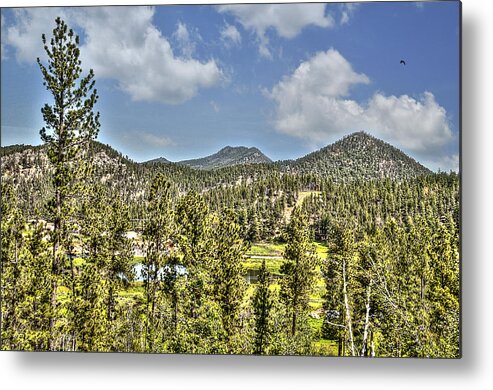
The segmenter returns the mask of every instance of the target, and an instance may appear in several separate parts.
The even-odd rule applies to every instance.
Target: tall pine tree
[[[52,37],[48,45],[46,36],[42,34],[42,41],[49,60],[46,67],[38,57],[38,63],[44,79],[44,84],[53,97],[53,105],[45,104],[41,110],[45,124],[39,133],[47,148],[48,158],[53,168],[53,179],[54,195],[48,205],[50,215],[54,228],[50,235],[50,240],[52,247],[52,317],[50,321],[50,350],[56,350],[55,330],[57,315],[57,295],[61,271],[66,267],[67,257],[74,245],[71,233],[76,228],[73,220],[75,204],[74,199],[83,184],[82,178],[87,174],[87,152],[90,141],[97,136],[99,129],[99,113],[95,114],[93,109],[98,97],[97,92],[94,88],[95,82],[92,69],[87,76],[81,78],[82,70],[78,37],[59,16]]]

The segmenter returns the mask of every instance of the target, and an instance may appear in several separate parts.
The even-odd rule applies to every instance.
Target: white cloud
[[[130,131],[124,132],[121,137],[123,141],[126,145],[134,147],[138,146],[139,149],[152,148],[163,148],[176,145],[174,141],[168,137],[164,136],[160,136],[150,132],[139,130]]]
[[[309,60],[300,64],[292,75],[285,77],[270,91],[270,96],[277,104],[277,117],[274,125],[279,131],[317,143],[325,142],[328,135],[337,135],[348,130],[347,126],[352,130],[357,124],[356,118],[361,114],[361,107],[355,102],[341,98],[349,94],[349,90],[353,85],[362,84],[367,84],[371,81],[366,75],[356,73],[349,62],[337,51],[330,48],[327,52],[319,52]]]
[[[459,172],[459,154],[451,154],[453,155],[438,156],[435,158],[431,157],[423,162],[425,166],[434,171],[451,172],[449,171]]]
[[[241,43],[241,35],[237,28],[233,25],[227,24],[224,28],[220,33],[222,41],[228,46],[234,45],[239,46]]]
[[[218,6],[219,12],[232,14],[242,24],[245,29],[252,31],[256,34],[259,46],[259,52],[261,56],[268,58],[272,57],[269,47],[269,42],[266,32],[270,29],[274,29],[278,35],[284,38],[290,39],[296,36],[306,27],[310,25],[326,28],[333,27],[334,23],[333,18],[329,15],[325,15],[325,4],[310,3],[312,4],[246,4],[224,5]]]
[[[185,23],[179,22],[176,30],[173,34],[173,37],[177,43],[183,57],[190,59],[195,52],[196,48],[196,42],[201,41],[202,38],[196,29],[189,29]]]
[[[358,6],[358,4],[354,3],[345,3],[340,5],[342,9],[341,12],[340,24],[343,25],[348,23],[350,19],[353,15]]]
[[[373,96],[364,112],[364,120],[379,134],[409,150],[424,155],[432,153],[439,147],[443,146],[452,140],[453,136],[448,122],[446,110],[437,103],[434,96],[431,92],[426,92],[418,99],[413,98],[406,95],[397,96],[385,96],[379,93]]]
[[[6,53],[6,44],[5,46],[3,37],[6,36],[5,19],[3,14],[2,12],[0,20],[1,30],[0,37],[1,39],[0,44],[1,60],[4,60],[8,58],[7,54]]]
[[[177,57],[174,53],[169,41],[161,33],[152,22],[154,7],[90,7],[59,10],[51,8],[34,8],[19,10],[15,13],[15,24],[7,29],[7,43],[15,48],[17,60],[24,62],[33,62],[42,50],[40,41],[41,33],[52,29],[55,16],[60,14],[71,25],[83,31],[85,40],[80,50],[84,68],[93,68],[97,78],[107,78],[116,80],[120,89],[130,95],[133,100],[142,101],[154,101],[171,104],[183,103],[198,94],[199,90],[217,85],[222,80],[222,72],[213,59],[203,62],[190,58],[192,49],[181,46],[183,58]],[[178,26],[177,38],[184,39],[186,26]]]
[[[324,145],[352,132],[364,130],[414,154],[425,157],[435,156],[442,153],[443,148],[453,140],[453,135],[448,122],[446,110],[437,103],[432,92],[426,92],[417,99],[406,95],[396,96],[386,96],[381,93],[375,93],[367,103],[363,104],[348,98],[351,87],[360,84],[369,84],[371,80],[365,75],[354,71],[350,63],[336,50],[331,49],[326,52],[319,52],[307,61],[302,63],[291,75],[285,77],[273,87],[269,94],[276,104],[276,114],[274,125],[278,131],[297,137],[316,145]]]
[[[187,28],[186,25],[186,24],[179,22],[177,26],[177,29],[174,34],[179,41],[184,42],[188,42],[190,39],[189,33]]]
[[[219,83],[221,79],[221,71],[214,60],[203,62],[193,59],[183,59],[175,56],[169,42],[152,23],[154,8],[142,7],[128,7],[106,8],[95,7],[90,9],[78,22],[85,28],[86,42],[84,46],[84,55],[93,66],[97,75],[117,79],[121,88],[132,96],[133,100],[157,101],[174,104],[181,103],[190,99],[197,94],[199,89],[213,86]]]
[[[59,8],[41,7],[39,8],[18,8],[12,10],[15,21],[13,25],[6,27],[5,44],[12,46],[15,50],[15,55],[18,62],[23,63],[30,63],[35,62],[37,57],[43,57],[45,53],[43,47],[41,37],[44,32],[49,41],[56,17],[59,16],[66,20],[69,18],[66,12]],[[4,34],[2,34],[2,43],[4,43]]]

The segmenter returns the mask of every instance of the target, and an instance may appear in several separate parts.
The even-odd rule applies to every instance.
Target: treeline
[[[204,196],[192,191],[181,197],[175,185],[159,174],[146,191],[146,209],[141,241],[137,243],[125,235],[130,229],[129,207],[120,197],[108,196],[108,190],[101,186],[88,192],[78,211],[56,272],[53,268],[52,231],[41,223],[29,225],[16,203],[16,194],[10,185],[2,185],[2,349],[202,353],[230,353],[303,354],[324,353],[313,344],[319,338],[337,341],[339,355],[457,357],[459,353],[459,229],[455,213],[458,179],[456,175],[437,175],[397,185],[387,182],[368,184],[369,188],[388,199],[399,199],[398,193],[427,188],[428,197],[422,196],[412,214],[389,201],[379,223],[363,223],[379,202],[362,203],[353,191],[342,192],[335,203],[344,202],[347,207],[330,212],[323,233],[328,250],[328,256],[321,260],[315,256],[312,241],[319,228],[317,208],[326,195],[308,196],[300,207],[295,207],[280,235],[287,244],[280,279],[274,280],[263,266],[257,284],[249,292],[241,262],[251,241],[249,224],[240,225],[242,209],[224,208],[212,211]],[[310,296],[320,278],[324,280],[323,327],[318,335],[310,325]],[[139,273],[133,266],[135,249],[141,253]],[[56,302],[53,306],[54,284],[56,288]],[[226,190],[225,199],[232,195]]]
[[[100,351],[199,353],[257,353],[286,354],[309,353],[311,349],[310,331],[306,321],[308,313],[308,297],[315,273],[315,256],[309,251],[307,220],[296,213],[291,220],[289,232],[293,242],[286,252],[285,278],[277,288],[272,288],[266,270],[262,275],[263,281],[252,296],[247,295],[247,287],[241,263],[248,247],[232,211],[210,212],[202,197],[193,191],[178,199],[172,184],[158,174],[147,191],[147,216],[139,248],[143,255],[140,275],[135,274],[133,241],[124,235],[129,230],[128,207],[118,198],[109,199],[102,188],[87,195],[66,242],[59,249],[57,269],[53,267],[53,232],[41,223],[29,227],[16,205],[16,197],[11,186],[2,186],[2,207],[4,214],[2,223],[2,349],[27,350]],[[139,275],[142,282],[132,282]]]

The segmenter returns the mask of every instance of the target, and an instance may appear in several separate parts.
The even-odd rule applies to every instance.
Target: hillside
[[[193,168],[207,170],[217,169],[236,165],[251,164],[268,163],[273,162],[258,149],[254,147],[246,148],[248,147],[235,147],[227,146],[216,153],[202,158],[180,161],[179,164],[189,166]]]
[[[52,190],[52,178],[53,170],[48,159],[45,146],[13,145],[0,148],[2,181],[15,183],[20,195],[20,201],[24,208],[31,212],[42,207]],[[99,182],[110,188],[119,190],[125,194],[125,198],[129,201],[136,196],[145,185],[146,179],[146,169],[128,158],[108,145],[93,140],[91,147],[94,158],[95,174]]]
[[[364,132],[358,132],[347,136],[336,142],[296,160],[285,163],[286,168],[301,173],[314,173],[328,176],[338,180],[371,179],[387,178],[400,179],[430,174],[431,171],[395,147]]]
[[[352,134],[330,145],[296,160],[272,162],[256,148],[236,147],[225,147],[217,153],[207,157],[174,163],[162,158],[143,163],[136,163],[109,146],[95,141],[92,146],[97,180],[111,190],[121,193],[126,201],[132,203],[142,197],[149,181],[158,171],[163,173],[176,187],[183,194],[192,189],[201,192],[223,187],[236,187],[241,183],[260,183],[264,181],[285,180],[287,175],[298,181],[305,188],[317,187],[321,181],[349,182],[363,180],[376,180],[384,178],[399,180],[432,174],[432,172],[393,146],[361,132]],[[22,199],[23,208],[33,211],[44,204],[51,189],[52,170],[46,155],[45,146],[14,145],[0,148],[0,155],[2,159],[2,180],[15,182]]]

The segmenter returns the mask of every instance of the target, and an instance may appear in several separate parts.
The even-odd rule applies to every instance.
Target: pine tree
[[[324,273],[326,288],[326,297],[325,308],[326,312],[325,325],[326,332],[328,331],[330,335],[337,337],[339,345],[339,356],[344,356],[346,353],[346,340],[349,345],[349,351],[352,356],[356,356],[357,352],[355,341],[355,335],[353,322],[354,312],[354,304],[353,300],[355,271],[356,267],[356,247],[354,241],[354,232],[349,228],[332,227],[331,240],[329,244],[329,250],[325,266]]]
[[[162,288],[162,274],[170,256],[174,256],[173,250],[174,244],[173,240],[174,232],[174,217],[172,205],[172,189],[171,184],[161,173],[154,177],[150,185],[146,215],[146,220],[143,233],[144,262],[142,269],[142,275],[144,282],[144,290],[146,309],[146,320],[145,333],[146,347],[148,351],[156,352],[160,347],[156,342],[164,331],[165,326],[162,311],[163,302],[159,293]]]
[[[269,346],[271,335],[270,316],[273,304],[272,299],[272,295],[269,289],[270,281],[270,275],[266,268],[266,263],[264,258],[259,272],[258,281],[255,292],[252,299],[254,322],[254,354],[265,354],[267,351]]]
[[[48,346],[49,333],[50,303],[50,264],[46,244],[43,240],[45,229],[42,223],[33,222],[28,224],[19,207],[15,191],[11,183],[2,183],[1,192],[1,247],[1,319],[0,350],[46,350]]]
[[[17,309],[19,274],[20,276],[20,264],[19,255],[23,240],[22,231],[25,225],[25,221],[16,203],[14,190],[12,185],[2,183],[1,190],[1,209],[2,213],[1,224],[1,245],[0,249],[1,253],[1,288],[1,312],[2,316],[1,329],[1,344],[2,350],[16,349],[16,333],[18,329]]]
[[[286,305],[290,322],[288,326],[290,337],[295,338],[298,331],[309,332],[307,324],[307,316],[309,309],[308,301],[309,303],[310,294],[313,290],[316,276],[316,268],[318,264],[318,259],[315,253],[315,249],[310,239],[308,224],[308,220],[299,207],[295,207],[292,213],[290,222],[287,229],[287,245],[284,254],[285,262],[281,268],[281,273],[285,274],[281,284],[281,298]]]
[[[245,282],[243,276],[243,267],[241,263],[245,254],[247,247],[241,237],[240,226],[235,223],[235,218],[232,210],[226,210],[219,217],[214,226],[214,248],[213,252],[214,260],[213,267],[214,283],[214,300],[218,303],[221,310],[222,323],[225,334],[225,344],[227,353],[233,353],[235,345],[234,338],[238,332],[240,308],[245,290]]]
[[[52,247],[52,297],[51,302],[53,311],[50,326],[51,333],[49,350],[56,350],[55,329],[57,318],[57,292],[60,281],[60,274],[65,265],[67,254],[74,245],[71,233],[75,228],[73,217],[75,205],[74,198],[83,183],[82,179],[87,172],[86,160],[90,140],[96,138],[99,128],[99,114],[94,114],[93,109],[98,97],[95,88],[94,74],[91,69],[88,75],[81,78],[82,69],[80,60],[79,39],[63,20],[57,18],[53,36],[48,46],[45,34],[41,35],[45,51],[48,57],[48,66],[43,65],[40,59],[37,60],[44,79],[44,84],[51,93],[54,100],[53,105],[45,104],[41,110],[46,126],[41,129],[40,135],[47,148],[48,158],[53,168],[53,179],[54,195],[48,206],[54,229],[50,236]]]

